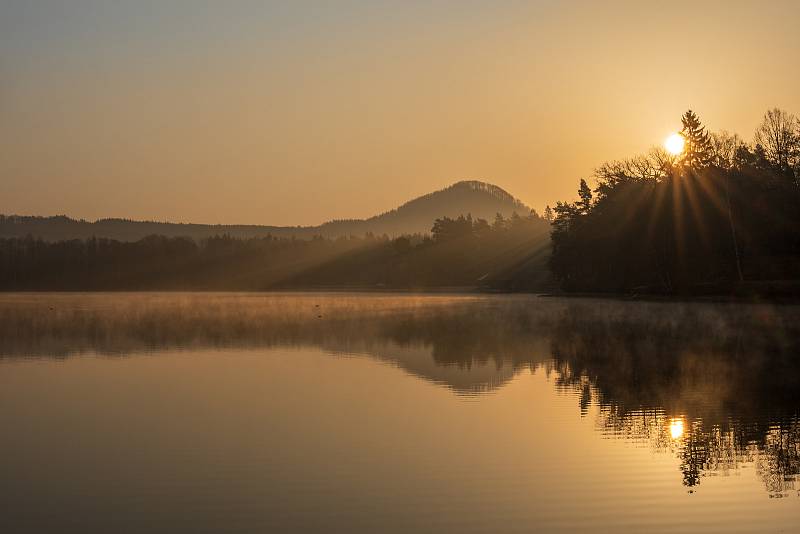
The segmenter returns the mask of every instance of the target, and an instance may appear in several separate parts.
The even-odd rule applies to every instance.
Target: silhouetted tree
[[[462,237],[473,235],[472,220],[471,215],[465,216],[461,215],[455,219],[447,217],[440,218],[435,221],[431,231],[435,241],[445,241]]]
[[[709,137],[711,148],[711,164],[724,169],[730,169],[736,167],[737,157],[737,152],[743,148],[747,147],[738,134],[728,132],[723,130],[723,131],[711,133]]]
[[[596,188],[593,192],[581,179],[577,203],[557,202],[551,236],[552,247],[551,268],[565,290],[579,291],[715,293],[733,291],[784,292],[791,291],[800,294],[800,188],[796,180],[786,180],[786,168],[781,169],[760,144],[746,145],[736,135],[725,133],[709,135],[691,110],[683,116],[683,134],[687,140],[685,156],[675,164],[655,150],[646,156],[604,164],[595,172]],[[772,285],[771,280],[797,281]]]
[[[155,235],[136,241],[123,242],[102,238],[49,242],[29,236],[22,238],[0,238],[0,290],[259,290],[282,287],[348,286],[433,287],[446,285],[536,288],[546,281],[546,256],[525,263],[534,267],[528,279],[518,280],[507,274],[520,262],[519,251],[546,249],[548,225],[537,217],[519,218],[515,227],[491,228],[485,219],[474,219],[469,215],[438,219],[434,225],[434,239],[417,234],[401,236],[390,240],[388,236],[342,237],[332,239],[319,235],[306,239],[266,237],[242,239],[226,234],[209,237],[199,241]]]
[[[546,222],[551,223],[553,222],[555,216],[553,211],[549,205],[548,204],[545,208],[543,217]]]
[[[586,181],[582,178],[580,181],[580,186],[578,191],[579,201],[578,206],[582,213],[586,214],[591,210],[593,197],[592,192]]]
[[[681,119],[682,127],[681,134],[685,141],[684,150],[682,156],[681,163],[686,166],[693,169],[697,169],[705,167],[710,164],[712,155],[712,146],[708,132],[706,132],[698,117],[692,110],[688,110]]]
[[[505,228],[506,224],[506,221],[502,214],[498,212],[496,215],[492,225],[493,229],[497,230]]]
[[[775,108],[766,112],[761,123],[755,132],[754,139],[755,143],[763,148],[765,157],[782,172],[796,180],[795,172],[800,164],[800,124],[795,116],[780,109]]]
[[[475,235],[480,237],[488,235],[492,230],[489,224],[484,218],[479,218],[474,221],[473,226],[473,231]]]

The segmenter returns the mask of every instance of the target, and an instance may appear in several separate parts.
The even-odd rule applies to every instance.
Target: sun
[[[665,139],[664,145],[665,149],[671,154],[676,156],[682,153],[684,149],[685,141],[683,137],[680,133],[674,133]]]

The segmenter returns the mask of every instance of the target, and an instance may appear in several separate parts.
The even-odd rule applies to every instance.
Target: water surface
[[[0,388],[2,532],[364,532],[697,531],[792,532],[800,519],[800,361],[800,309],[794,306],[654,303],[506,296],[339,294],[13,294],[0,296]]]

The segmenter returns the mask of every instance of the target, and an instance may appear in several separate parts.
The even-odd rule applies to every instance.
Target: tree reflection
[[[518,369],[547,358],[547,319],[560,304],[546,300],[548,306],[532,307],[530,298],[488,298],[477,296],[398,296],[382,294],[324,294],[302,293],[280,294],[111,294],[7,296],[0,299],[0,358],[39,357],[66,357],[85,353],[115,356],[154,351],[214,348],[317,347],[334,354],[364,354],[391,362],[416,375],[447,386],[459,393],[475,393],[495,389],[511,378]]]
[[[151,351],[225,347],[313,346],[337,354],[367,354],[464,395],[496,390],[522,369],[541,369],[559,389],[575,395],[582,415],[595,417],[599,433],[647,444],[653,449],[678,456],[683,482],[691,490],[707,476],[724,475],[752,464],[770,494],[779,496],[794,488],[800,468],[800,309],[795,306],[622,301],[517,297],[314,294],[233,295],[217,294],[137,294],[133,295],[77,295],[6,296],[0,299],[0,358],[63,357],[83,353],[122,355]]]
[[[585,414],[588,403],[598,406],[598,427],[603,433],[650,444],[654,450],[671,451],[679,457],[684,484],[691,489],[699,484],[704,476],[726,474],[752,463],[771,495],[782,495],[793,489],[800,469],[800,425],[797,418],[800,405],[800,364],[797,360],[799,335],[796,308],[759,305],[688,304],[664,303],[579,303],[564,308],[551,336],[553,361],[548,364],[558,387],[575,390],[580,396],[580,410]]]

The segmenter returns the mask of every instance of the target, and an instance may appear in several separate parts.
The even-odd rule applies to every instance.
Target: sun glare
[[[678,155],[682,153],[684,148],[684,139],[682,135],[678,133],[673,133],[664,141],[664,146],[669,153],[673,155]]]

